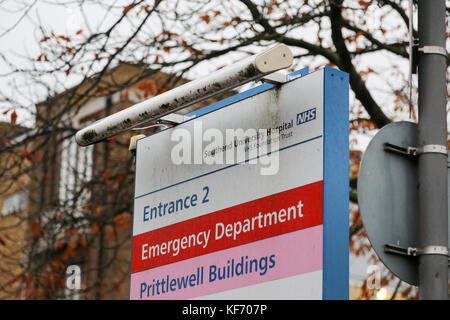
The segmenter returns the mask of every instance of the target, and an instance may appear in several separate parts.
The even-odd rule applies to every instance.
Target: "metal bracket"
[[[176,113],[172,113],[162,117],[155,122],[157,123],[161,123],[165,124],[176,125],[181,123],[185,121],[185,119],[184,115],[174,114]]]
[[[418,51],[424,54],[438,54],[447,57],[446,49],[444,47],[436,46],[424,46],[420,48],[418,48]]]
[[[389,244],[384,244],[384,252],[388,253],[406,256],[412,257],[416,257],[422,255],[440,255],[449,256],[449,251],[447,247],[443,246],[427,246],[423,248],[419,248],[409,247],[406,248],[395,245]],[[450,258],[449,260],[449,267],[450,265]]]
[[[415,157],[417,154],[417,148],[415,147],[404,147],[398,146],[387,142],[385,143],[384,144],[384,150],[390,152],[397,153],[403,155],[405,155],[411,157]]]
[[[265,76],[260,79],[262,82],[274,84],[283,84],[292,80],[298,78],[302,76],[301,74],[293,76],[286,73],[282,71],[279,71],[272,73]]]
[[[420,148],[408,146],[409,147],[403,147],[399,146],[389,143],[385,142],[387,143],[384,143],[384,150],[387,151],[397,153],[408,156],[414,157],[418,156],[422,154],[431,153],[435,153],[442,154],[448,157],[448,151],[446,146],[442,145],[436,145],[432,144],[426,145]]]
[[[444,47],[436,46],[424,46],[420,48],[419,47],[419,41],[417,38],[413,38],[412,43],[410,47],[412,49],[411,66],[411,70],[412,74],[416,74],[417,73],[417,69],[419,58],[419,54],[435,54],[442,55],[446,57],[447,57],[446,49]]]
[[[395,245],[389,244],[385,244],[384,247],[384,251],[387,253],[389,253],[401,255],[413,257],[417,256],[418,249],[417,248],[409,247],[406,248]]]
[[[145,135],[141,134],[137,135],[135,135],[130,138],[129,151],[134,154],[136,150],[137,139],[138,140],[145,137]]]

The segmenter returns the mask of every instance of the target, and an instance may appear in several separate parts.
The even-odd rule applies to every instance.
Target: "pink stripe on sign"
[[[313,227],[288,233],[243,245],[170,264],[131,274],[130,296],[131,300],[166,299],[187,299],[224,291],[319,270],[323,269],[322,262],[323,240],[323,225]]]

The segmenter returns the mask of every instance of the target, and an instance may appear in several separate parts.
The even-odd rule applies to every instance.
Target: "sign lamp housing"
[[[80,130],[76,134],[76,141],[81,146],[85,146],[96,143],[149,121],[158,119],[169,114],[244,84],[248,82],[257,80],[273,72],[290,67],[293,61],[293,55],[290,49],[284,44],[279,44],[262,53],[251,56],[219,70],[203,78],[192,81],[156,96],[134,105],[121,111],[99,120],[92,124]]]

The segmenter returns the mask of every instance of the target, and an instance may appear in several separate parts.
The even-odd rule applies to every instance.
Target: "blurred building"
[[[80,148],[75,142],[74,133],[79,129],[93,122],[167,90],[177,81],[177,86],[187,81],[161,72],[155,72],[144,65],[121,64],[104,73],[93,76],[82,84],[36,105],[36,129],[24,128],[7,123],[0,124],[2,143],[0,193],[0,298],[23,299],[128,299],[131,250],[131,229],[134,186],[134,168],[133,157],[128,150],[130,137],[135,134],[149,134],[159,129],[154,127],[139,131],[131,131],[94,145]],[[81,271],[81,290],[70,290],[66,285],[73,279],[66,272],[70,265],[78,266]],[[216,101],[210,99],[184,110],[179,113],[186,113]]]

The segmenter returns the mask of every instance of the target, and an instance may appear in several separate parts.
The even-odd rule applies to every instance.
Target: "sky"
[[[37,26],[42,23],[47,30],[54,30],[56,34],[73,34],[87,22],[93,30],[97,24],[107,25],[112,22],[114,17],[110,15],[106,16],[100,13],[102,11],[95,5],[88,5],[85,14],[88,21],[84,21],[77,5],[69,1],[69,5],[55,5],[50,2],[30,0],[15,1],[11,0],[0,1],[1,14],[0,25],[0,53],[4,55],[12,62],[24,66],[27,57],[38,57],[40,53],[37,44],[40,40]],[[382,105],[389,104],[391,99],[384,93],[397,84],[401,77],[406,77],[408,72],[408,62],[403,59],[399,59],[389,54],[370,54],[358,60],[359,68],[364,71],[368,66],[375,67],[379,74],[373,76],[369,75],[366,81],[374,89],[373,94],[376,100]],[[232,63],[232,59],[227,58],[211,63],[201,64],[187,75],[192,79],[199,77],[210,72],[219,66]],[[12,93],[7,84],[18,80],[14,74],[6,76],[0,76],[0,90],[7,93]],[[363,137],[352,146],[357,149],[363,150],[373,133],[369,133],[367,138]],[[33,122],[22,122],[31,117],[24,113],[19,113],[18,123],[29,124]],[[33,5],[25,18],[21,19],[24,14],[22,2]],[[0,59],[0,75],[4,75],[10,70]],[[9,114],[5,117],[1,113],[8,106],[0,105],[0,112],[0,120],[9,120]],[[390,67],[394,59],[399,65],[400,72],[395,72]],[[319,60],[310,63],[310,69],[314,69],[318,64],[324,62]],[[314,33],[306,30],[301,35],[306,39]],[[355,100],[352,92],[349,99],[352,106]],[[129,2],[120,0],[111,2],[115,4],[127,3]],[[379,23],[375,16],[369,23],[375,24]],[[403,115],[399,119],[408,120],[408,116]],[[246,85],[241,90],[249,89],[250,85]],[[76,85],[75,81],[67,86]],[[17,99],[23,98],[15,95]],[[124,24],[123,29],[128,25]],[[388,115],[393,116],[393,113]]]

